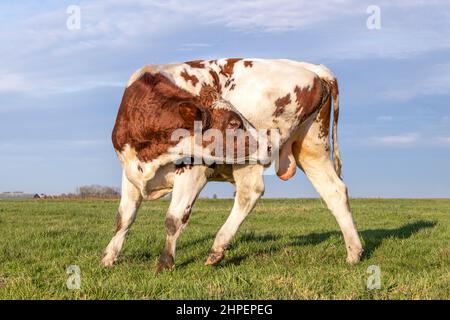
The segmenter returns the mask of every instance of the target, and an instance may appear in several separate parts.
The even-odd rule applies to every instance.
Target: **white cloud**
[[[26,80],[24,75],[22,74],[8,73],[10,74],[0,74],[0,91],[10,92],[13,91],[21,91],[29,89],[32,85]]]
[[[401,147],[407,146],[411,146],[417,143],[419,140],[420,135],[417,133],[403,133],[405,134],[392,135],[372,137],[368,138],[368,141],[367,141],[369,145],[392,146],[403,146]]]
[[[185,43],[187,44],[183,44],[182,46],[187,47],[210,47],[213,45],[206,43]]]
[[[370,32],[366,29],[367,7],[373,1],[347,0],[326,0],[322,1],[296,0],[245,0],[198,1],[186,0],[152,1],[136,0],[124,1],[112,0],[78,1],[81,11],[81,30],[71,31],[66,28],[66,7],[55,5],[51,10],[25,15],[16,20],[5,19],[0,22],[3,31],[0,35],[0,41],[6,45],[2,47],[2,59],[9,62],[1,67],[0,91],[32,91],[42,93],[48,91],[67,91],[92,87],[96,85],[125,83],[131,66],[139,58],[150,64],[156,56],[167,56],[167,51],[200,52],[202,56],[210,56],[220,51],[209,43],[220,43],[222,34],[214,34],[185,43],[172,49],[167,43],[174,40],[183,32],[194,28],[206,30],[212,25],[242,33],[256,34],[261,33],[276,36],[281,33],[296,30],[298,34],[292,36],[292,41],[302,41],[302,34],[314,39],[315,43],[301,45],[305,48],[302,54],[317,59],[361,59],[373,57],[405,57],[415,54],[450,48],[447,31],[450,26],[446,1],[378,1],[382,15],[382,30]],[[285,47],[278,49],[285,56],[299,56],[298,52],[290,52],[288,41]],[[393,95],[408,96],[407,92],[397,92]],[[3,12],[7,12],[10,6],[0,6]]]
[[[217,5],[211,6],[209,10],[205,12],[205,16],[210,19],[212,23],[221,23],[230,28],[242,31],[256,31],[261,30],[267,32],[275,32],[307,28],[324,21],[331,20],[355,13],[351,8],[362,8],[361,4],[354,0],[303,1],[293,0],[256,0],[254,1],[224,1],[217,11]]]
[[[363,23],[361,27],[366,28],[365,19],[369,16],[366,12],[367,6],[375,4],[370,0],[365,1],[357,0],[324,0],[320,1],[298,0],[230,0],[214,1],[171,0],[157,2],[157,7],[166,9],[173,13],[177,13],[183,16],[194,16],[206,23],[219,23],[234,29],[247,32],[252,31],[277,32],[291,30],[308,29],[320,23],[335,20],[344,20],[349,16],[360,16]],[[381,9],[383,16],[385,10],[421,10],[425,8],[445,6],[449,3],[445,0],[419,1],[402,0],[398,1],[381,0],[376,3]]]

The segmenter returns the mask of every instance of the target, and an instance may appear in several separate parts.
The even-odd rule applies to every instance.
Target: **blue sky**
[[[344,163],[343,175],[352,197],[450,197],[450,3],[442,0],[420,1],[377,1],[343,0],[309,1],[304,0],[180,1],[105,0],[98,1],[2,1],[0,9],[0,191],[21,190],[27,192],[61,193],[74,191],[77,186],[89,184],[120,185],[120,166],[112,147],[110,136],[125,83],[133,71],[148,63],[165,63],[207,58],[236,57],[286,58],[326,64],[337,75],[341,90],[340,145]],[[308,197],[317,195],[301,171],[291,180],[286,183],[271,175],[266,176],[266,197]],[[81,29],[69,30],[66,25],[69,15],[66,11],[69,5],[79,5],[81,12]],[[381,29],[369,30],[366,25],[368,5],[376,5],[380,7]],[[210,183],[202,194],[232,197],[232,187],[223,183]]]

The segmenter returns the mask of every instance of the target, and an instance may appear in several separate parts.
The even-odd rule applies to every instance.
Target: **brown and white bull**
[[[199,193],[209,180],[228,181],[236,186],[236,196],[232,210],[228,218],[217,234],[206,264],[216,264],[222,260],[226,249],[239,227],[264,191],[263,173],[265,165],[260,163],[204,165],[195,165],[185,170],[176,167],[172,151],[184,143],[192,143],[191,138],[180,142],[171,142],[167,134],[180,127],[192,130],[192,120],[202,121],[205,125],[224,131],[228,128],[259,129],[278,129],[280,148],[276,174],[284,181],[295,175],[297,166],[303,170],[336,219],[343,233],[347,251],[347,262],[352,263],[358,262],[363,252],[360,240],[354,224],[348,201],[347,189],[340,177],[341,163],[337,141],[337,129],[339,109],[337,81],[331,71],[323,66],[289,60],[247,59],[200,60],[181,63],[145,66],[132,75],[126,88],[113,133],[113,143],[123,167],[122,196],[118,211],[116,233],[106,248],[102,262],[106,266],[113,264],[122,247],[125,235],[133,222],[142,199],[157,199],[172,191],[172,199],[166,215],[166,244],[156,271],[174,267],[176,240],[187,223],[194,203]],[[332,129],[333,146],[330,146],[330,122],[332,105],[334,110]],[[207,146],[203,145],[203,155],[212,156]]]

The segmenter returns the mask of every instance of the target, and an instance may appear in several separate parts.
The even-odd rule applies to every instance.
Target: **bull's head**
[[[179,108],[180,115],[193,131],[193,135],[185,129],[175,130],[172,137],[175,140],[181,142],[171,151],[183,157],[177,157],[179,161],[191,162],[193,157],[194,164],[204,163],[209,164],[215,163],[220,164],[251,163],[259,162],[265,164],[269,161],[271,145],[266,136],[266,131],[258,132],[255,128],[232,104],[225,100],[218,98],[208,107],[204,107],[194,102],[187,101],[180,103]]]

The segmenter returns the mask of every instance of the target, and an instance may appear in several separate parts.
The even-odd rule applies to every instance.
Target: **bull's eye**
[[[236,119],[231,119],[233,120],[230,120],[227,126],[227,128],[232,129],[236,129],[240,128],[242,124],[240,120]]]

